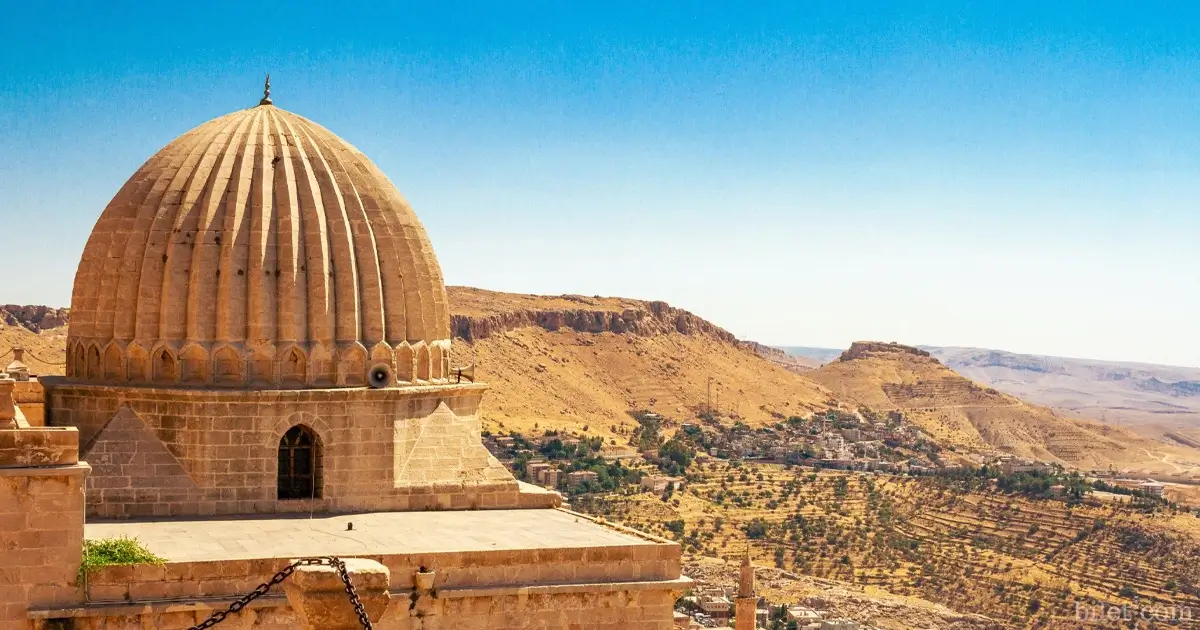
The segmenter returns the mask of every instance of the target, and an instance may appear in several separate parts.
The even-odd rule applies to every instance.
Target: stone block
[[[0,375],[0,428],[16,428],[16,422],[15,420],[16,412],[15,402],[13,396],[13,390],[16,382],[8,378],[7,375]]]
[[[348,597],[344,583],[336,570],[329,566],[307,566],[298,568],[290,580],[284,583],[284,589],[290,605],[306,628],[313,630],[354,630],[362,627]],[[346,570],[365,609],[372,622],[377,622],[388,607],[390,596],[388,589],[390,574],[385,566],[376,561],[358,558],[345,558]]]
[[[0,429],[0,468],[38,467],[71,465],[78,462],[79,435],[78,430],[73,427],[61,427],[43,428],[7,429]]]

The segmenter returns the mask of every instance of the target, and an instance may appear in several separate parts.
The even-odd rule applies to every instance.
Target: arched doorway
[[[278,455],[278,499],[307,499],[320,497],[320,488],[321,452],[319,440],[311,429],[303,425],[297,425],[288,430],[280,440]]]

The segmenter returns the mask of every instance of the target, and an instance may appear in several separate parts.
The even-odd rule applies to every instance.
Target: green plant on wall
[[[84,541],[83,558],[77,577],[79,583],[83,584],[88,576],[104,566],[122,566],[142,564],[162,565],[166,560],[154,554],[141,544],[136,538],[123,537]]]

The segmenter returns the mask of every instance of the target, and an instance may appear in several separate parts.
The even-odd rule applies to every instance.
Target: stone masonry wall
[[[671,627],[674,600],[688,585],[679,579],[680,548],[674,544],[482,552],[450,552],[372,557],[389,568],[392,603],[376,627],[382,630],[665,630]],[[192,626],[226,604],[220,603],[249,591],[288,563],[282,559],[258,559],[102,568],[88,580],[88,606],[44,607],[40,618],[73,617],[76,630],[177,629]],[[285,599],[273,593],[225,622],[230,628],[293,629],[300,626]],[[418,591],[414,575],[422,567],[435,574],[432,590]],[[187,601],[203,595],[208,602]]]
[[[617,585],[584,585],[573,587],[539,589],[535,588],[440,599],[435,610],[420,616],[411,615],[407,598],[394,595],[388,610],[374,627],[383,630],[671,630],[674,592],[665,588],[653,590],[633,590]],[[210,610],[182,611],[117,615],[76,619],[73,628],[77,630],[178,630],[187,628],[206,618]],[[283,601],[273,606],[250,607],[228,618],[220,627],[232,630],[294,630],[301,627],[295,614]]]
[[[31,627],[27,618],[27,608],[47,604],[61,604],[81,601],[81,593],[75,586],[76,575],[82,556],[84,506],[83,483],[88,467],[77,462],[77,433],[73,430],[14,429],[0,431],[0,551],[0,630],[25,630]]]
[[[14,402],[20,409],[29,425],[33,427],[44,426],[44,391],[37,379],[26,381],[19,381],[14,383],[13,396]]]
[[[519,507],[522,501],[516,480],[482,445],[477,414],[484,387],[466,384],[412,388],[248,391],[167,389],[81,385],[47,379],[49,423],[79,427],[85,457],[96,469],[88,482],[88,515],[113,518],[324,511],[451,509]],[[311,500],[277,500],[278,444],[285,431],[298,424],[311,428],[320,443],[318,497]]]

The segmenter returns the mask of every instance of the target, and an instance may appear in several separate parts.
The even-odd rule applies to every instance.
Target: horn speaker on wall
[[[393,375],[390,366],[383,363],[372,366],[368,374],[368,382],[371,387],[376,389],[385,388],[391,385],[393,381]]]
[[[455,373],[457,376],[457,382],[461,382],[464,378],[472,382],[475,382],[476,374],[476,367],[475,363],[468,366],[456,369]]]

